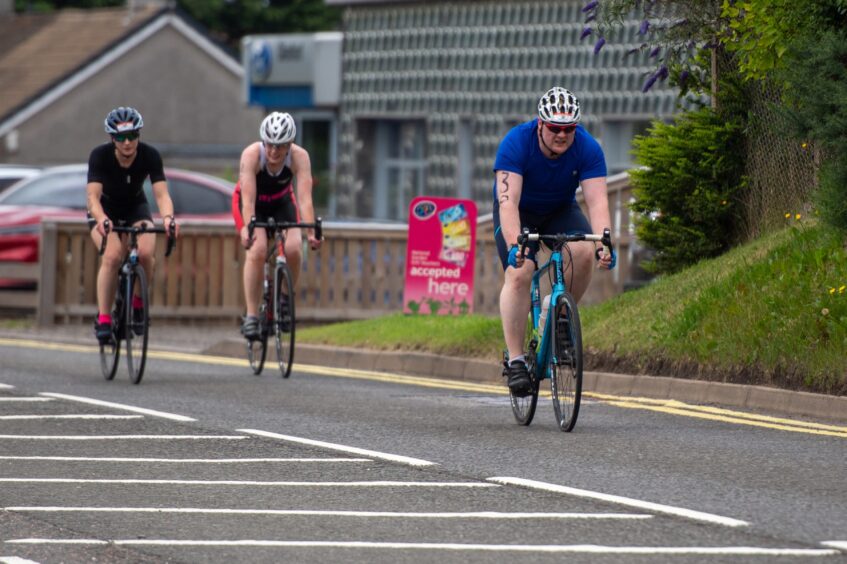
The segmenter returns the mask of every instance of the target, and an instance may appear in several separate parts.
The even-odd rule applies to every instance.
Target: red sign
[[[447,198],[417,197],[410,204],[404,297],[404,313],[438,315],[465,314],[473,312],[475,238],[477,219],[477,210],[473,201]]]

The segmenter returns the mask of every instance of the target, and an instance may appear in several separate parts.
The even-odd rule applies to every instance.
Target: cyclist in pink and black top
[[[233,214],[242,244],[247,250],[243,276],[247,314],[241,328],[242,334],[249,339],[259,337],[258,308],[262,292],[263,266],[267,257],[268,239],[264,229],[255,230],[251,241],[248,230],[248,223],[252,217],[263,222],[271,218],[279,222],[314,222],[315,218],[312,200],[312,178],[310,158],[306,150],[293,142],[296,136],[296,125],[289,113],[273,112],[262,121],[259,131],[261,141],[250,144],[241,154],[238,184],[233,196]],[[292,228],[286,232],[284,253],[296,286],[300,271],[302,242],[301,228]],[[311,248],[317,249],[321,242],[316,238],[313,230],[309,229],[306,234]]]

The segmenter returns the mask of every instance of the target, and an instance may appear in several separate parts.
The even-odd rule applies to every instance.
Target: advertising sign
[[[473,313],[475,240],[477,220],[477,209],[473,201],[448,198],[416,197],[410,205],[404,296],[404,314],[452,315]]]

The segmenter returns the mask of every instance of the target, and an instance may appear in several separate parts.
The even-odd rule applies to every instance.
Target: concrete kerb
[[[781,414],[841,420],[847,420],[847,397],[816,394],[764,387],[643,375],[633,375],[590,371],[585,373],[584,390],[603,394],[660,399],[671,399],[691,403],[745,408]],[[445,357],[429,353],[394,351],[372,351],[351,348],[298,344],[295,355],[295,363],[341,368],[394,372],[418,376],[429,376],[489,384],[504,384],[501,362]],[[208,349],[203,353],[227,356],[244,356],[243,341],[233,339],[223,341]],[[268,356],[275,354],[272,347]]]

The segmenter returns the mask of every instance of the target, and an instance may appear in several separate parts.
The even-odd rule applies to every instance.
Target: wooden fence
[[[306,251],[297,296],[298,319],[323,321],[368,318],[401,311],[403,307],[407,226],[326,222],[324,232],[325,242],[319,252]],[[181,224],[181,236],[171,257],[164,259],[164,244],[158,244],[155,276],[151,284],[152,317],[163,320],[201,322],[233,320],[243,314],[242,266],[244,254],[231,223]],[[44,221],[43,225],[39,265],[0,263],[0,277],[34,278],[38,280],[38,292],[0,292],[0,307],[35,309],[39,324],[73,323],[92,318],[96,311],[96,280],[98,257],[85,223]],[[631,228],[628,207],[630,192],[627,175],[609,178],[609,196],[619,268],[609,272],[597,272],[583,303],[599,302],[622,292],[631,272],[632,247],[630,237]],[[496,253],[491,215],[486,213],[478,220],[473,312],[497,316],[503,273]]]

